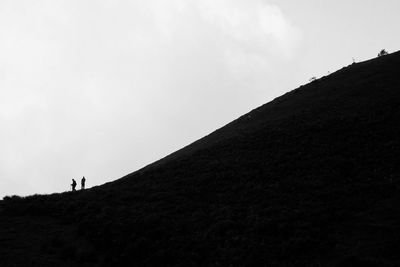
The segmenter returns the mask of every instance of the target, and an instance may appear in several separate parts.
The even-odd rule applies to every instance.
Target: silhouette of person
[[[75,180],[73,178],[72,180],[72,185],[71,183],[72,189],[72,191],[76,191],[76,186],[77,184]]]
[[[81,190],[84,190],[85,188],[85,182],[86,180],[84,176],[83,177],[81,180]]]

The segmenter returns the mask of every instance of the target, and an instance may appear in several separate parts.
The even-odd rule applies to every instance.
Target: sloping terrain
[[[138,171],[116,181],[85,191],[23,198],[9,197],[0,202],[0,266],[267,266],[400,266],[400,52],[352,65],[286,94],[258,108],[198,141]]]

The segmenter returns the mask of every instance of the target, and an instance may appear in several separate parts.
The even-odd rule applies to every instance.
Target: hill
[[[400,260],[400,56],[398,52],[393,54],[352,65],[290,92],[256,109],[192,144],[140,170],[113,182],[81,192],[25,197],[6,197],[0,204],[0,266],[7,266],[358,266],[400,266]]]

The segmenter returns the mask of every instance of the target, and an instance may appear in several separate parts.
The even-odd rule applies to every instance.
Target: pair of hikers
[[[71,183],[72,191],[76,191],[76,188],[77,184],[75,180],[73,178],[72,181],[72,185]],[[81,190],[85,189],[85,182],[86,180],[84,176],[83,177],[81,180]]]

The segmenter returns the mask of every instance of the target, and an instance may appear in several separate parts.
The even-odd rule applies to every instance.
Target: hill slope
[[[53,266],[295,266],[400,266],[400,138],[400,52],[390,55],[352,65],[335,73],[294,90],[247,114],[200,140],[138,171],[111,183],[82,192],[5,199],[0,205],[0,266]]]

